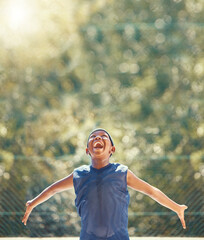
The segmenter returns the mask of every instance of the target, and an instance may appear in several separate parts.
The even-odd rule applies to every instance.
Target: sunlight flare
[[[8,2],[8,5],[6,6],[4,15],[7,21],[7,23],[10,29],[13,30],[24,31],[28,31],[32,30],[33,13],[33,9],[31,5],[29,4],[32,2],[23,0],[19,0],[17,1],[12,1]]]

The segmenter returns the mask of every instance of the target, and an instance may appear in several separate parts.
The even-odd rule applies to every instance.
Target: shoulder
[[[128,168],[127,166],[119,163],[113,163],[113,165],[114,165],[116,170],[114,171],[119,172],[127,172]]]
[[[75,169],[74,168],[73,175],[74,177],[78,177],[82,175],[86,174],[90,172],[90,165],[83,165],[79,167]]]

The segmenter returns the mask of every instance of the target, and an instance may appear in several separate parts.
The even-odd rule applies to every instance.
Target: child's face
[[[106,157],[111,155],[115,150],[115,148],[116,147],[112,146],[110,139],[108,135],[105,131],[99,130],[94,132],[90,135],[90,136],[88,140],[88,145],[86,151],[87,154],[90,154],[91,157],[100,156]]]

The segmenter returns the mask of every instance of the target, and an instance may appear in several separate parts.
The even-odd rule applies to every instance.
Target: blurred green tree
[[[24,210],[25,201],[33,197],[54,181],[67,175],[78,165],[90,163],[85,154],[86,141],[89,131],[98,126],[106,127],[113,136],[116,146],[116,152],[111,160],[126,164],[140,177],[159,188],[176,201],[187,204],[191,212],[203,213],[202,201],[198,201],[203,194],[203,146],[204,142],[203,103],[204,77],[203,39],[203,1],[158,0],[154,1],[114,1],[62,1],[58,3],[52,1],[30,1],[32,21],[21,22],[18,18],[13,23],[8,12],[15,8],[15,3],[8,8],[6,1],[1,2],[0,20],[4,23],[0,35],[0,117],[0,189],[1,203],[0,210],[3,215],[0,222],[3,227],[0,231],[0,236],[23,235],[37,236],[78,234],[80,229],[79,220],[74,213],[73,194],[66,193],[54,198],[44,205],[40,206],[31,219],[32,223],[31,231],[26,231],[19,222],[19,216]],[[131,235],[161,235],[202,236],[203,214],[198,215],[198,220],[195,224],[195,215],[189,215],[189,222],[196,226],[197,232],[194,228],[184,232],[175,228],[178,219],[150,199],[130,190],[131,194],[129,230]],[[46,217],[40,213],[50,211]],[[150,215],[150,212],[160,213],[160,215]],[[27,6],[22,6],[21,11],[25,10]],[[14,230],[10,231],[11,222]],[[68,214],[63,213],[66,207]],[[168,215],[163,217],[162,212]],[[13,14],[13,18],[19,14]]]

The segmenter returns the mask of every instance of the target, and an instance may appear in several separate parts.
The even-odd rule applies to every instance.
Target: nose
[[[99,135],[95,137],[95,140],[102,139],[101,136],[100,137]]]

